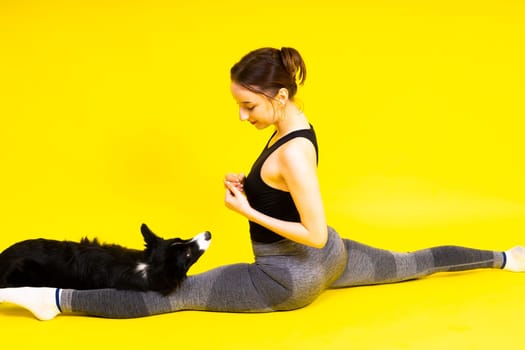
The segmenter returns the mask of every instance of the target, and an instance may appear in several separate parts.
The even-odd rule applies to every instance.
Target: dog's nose
[[[196,241],[200,250],[204,251],[205,250],[208,248],[211,242],[211,234],[209,231],[205,231],[196,236],[192,241]]]

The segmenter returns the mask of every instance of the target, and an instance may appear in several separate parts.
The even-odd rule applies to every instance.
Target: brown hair
[[[306,78],[306,69],[304,61],[298,51],[293,48],[284,47],[280,50],[273,48],[263,48],[252,51],[247,54],[237,63],[230,70],[231,80],[240,85],[253,92],[262,94],[273,99],[281,88],[286,88],[290,99],[293,99],[297,91],[298,84],[302,85]]]

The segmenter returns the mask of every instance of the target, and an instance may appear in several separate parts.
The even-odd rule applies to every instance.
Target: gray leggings
[[[255,262],[251,264],[237,264],[220,267],[201,274],[189,276],[175,292],[166,297],[154,292],[125,291],[109,289],[80,291],[76,290],[61,290],[60,307],[63,312],[78,312],[94,316],[114,318],[129,318],[185,310],[199,310],[229,312],[267,312],[298,309],[309,304],[326,289],[404,281],[440,272],[466,270],[480,268],[502,268],[504,256],[501,252],[480,250],[451,246],[436,247],[409,253],[399,253],[374,248],[346,239],[341,239],[333,229],[329,228],[329,236],[326,246],[320,250],[285,240],[269,244],[253,243]]]

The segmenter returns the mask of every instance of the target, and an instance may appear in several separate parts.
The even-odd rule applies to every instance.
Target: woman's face
[[[232,81],[231,86],[231,90],[233,97],[239,106],[239,117],[241,121],[248,121],[258,129],[263,129],[275,123],[276,119],[274,102],[262,94],[255,93]]]

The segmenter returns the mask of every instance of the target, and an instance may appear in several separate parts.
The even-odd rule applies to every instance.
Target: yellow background
[[[1,161],[0,184],[2,232],[0,242],[2,248],[18,240],[35,237],[77,240],[84,235],[139,248],[142,244],[138,226],[144,221],[160,235],[189,237],[202,230],[213,231],[213,246],[191,270],[192,274],[222,264],[252,260],[245,220],[224,208],[222,179],[225,172],[247,172],[271,131],[256,131],[251,125],[239,122],[236,106],[229,93],[229,69],[244,53],[262,46],[293,46],[301,52],[309,69],[306,84],[298,95],[305,112],[317,130],[320,144],[319,174],[329,221],[343,236],[388,249],[411,250],[438,244],[455,244],[502,250],[525,241],[524,97],[525,93],[525,9],[522,1],[387,1],[257,2],[230,0],[158,1],[0,1],[0,79]],[[288,313],[249,315],[184,312],[132,320],[107,320],[71,316],[44,323],[36,322],[26,311],[4,304],[0,308],[1,341],[58,348],[196,347],[221,349],[293,348],[420,349],[476,349],[523,343],[525,275],[481,270],[459,276],[441,275],[417,282],[325,292],[311,307]]]

